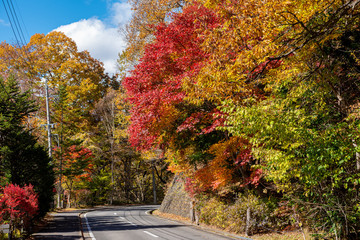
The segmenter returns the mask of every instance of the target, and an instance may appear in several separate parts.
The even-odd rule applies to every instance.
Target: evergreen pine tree
[[[30,98],[30,92],[21,93],[17,83],[15,79],[10,78],[5,81],[0,78],[0,168],[1,184],[11,183],[23,186],[26,184],[32,184],[39,197],[39,212],[41,216],[49,210],[53,197],[54,174],[51,164],[51,160],[48,156],[46,150],[38,144],[36,138],[32,135],[30,131],[23,126],[24,118],[36,110],[36,106]]]

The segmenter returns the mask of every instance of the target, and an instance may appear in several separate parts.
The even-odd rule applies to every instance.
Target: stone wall
[[[173,180],[170,185],[165,196],[159,209],[159,211],[166,213],[168,213],[178,215],[186,218],[190,218],[191,212],[191,199],[190,197],[185,190],[184,185],[184,181],[183,179],[179,174],[175,175]]]

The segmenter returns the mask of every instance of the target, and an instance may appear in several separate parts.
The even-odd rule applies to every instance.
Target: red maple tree
[[[9,184],[1,189],[2,192],[0,196],[0,218],[1,224],[8,222],[10,226],[10,234],[16,229],[18,229],[22,227],[26,229],[31,225],[31,221],[37,213],[38,209],[38,197],[34,190],[32,185],[21,187],[15,184]]]
[[[201,67],[207,60],[207,54],[202,50],[201,45],[203,40],[198,33],[198,30],[205,26],[212,29],[217,23],[217,19],[211,10],[205,8],[197,5],[193,5],[184,9],[182,13],[174,13],[172,16],[173,20],[168,24],[162,24],[158,26],[154,42],[147,45],[145,52],[139,63],[131,73],[130,77],[125,78],[124,85],[129,96],[129,100],[132,105],[131,114],[131,124],[129,128],[130,136],[130,142],[139,149],[148,149],[154,145],[160,143],[157,140],[167,126],[173,126],[176,119],[170,116],[174,114],[174,109],[178,104],[183,103],[186,94],[182,89],[182,80],[186,78],[191,78],[197,74]]]

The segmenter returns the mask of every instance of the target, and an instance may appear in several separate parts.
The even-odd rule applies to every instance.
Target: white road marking
[[[137,225],[129,221],[126,222],[134,226],[138,226]]]
[[[118,217],[123,220],[126,218],[122,217]]]
[[[142,231],[145,233],[153,237],[159,238],[158,237],[158,236],[147,231]]]
[[[86,223],[88,230],[90,236],[92,240],[96,240],[96,239],[93,234],[91,230],[91,228],[88,221],[87,216],[86,218],[87,212],[84,216],[86,221]]]
[[[114,213],[114,215],[117,215],[117,213]]]

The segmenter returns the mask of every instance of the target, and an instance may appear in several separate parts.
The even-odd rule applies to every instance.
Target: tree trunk
[[[112,134],[110,142],[111,152],[111,186],[110,201],[110,205],[114,204],[113,203],[114,189],[114,148],[113,150],[114,142],[114,138]]]
[[[360,171],[360,153],[356,151],[355,156],[356,163],[356,167],[357,171]],[[358,146],[354,139],[352,139],[353,145],[355,148],[358,148]]]
[[[71,191],[69,188],[69,192],[67,200],[67,208],[71,208]]]
[[[9,227],[8,239],[10,240],[14,239],[12,238],[13,232],[13,224],[11,219],[10,218]]]

